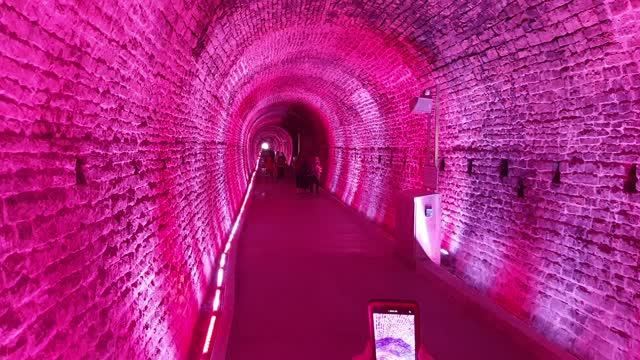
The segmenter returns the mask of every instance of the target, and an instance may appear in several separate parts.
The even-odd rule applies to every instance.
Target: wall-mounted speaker
[[[419,96],[421,97],[413,98],[410,102],[410,111],[412,114],[425,113],[431,113],[433,104],[433,99],[429,96]]]

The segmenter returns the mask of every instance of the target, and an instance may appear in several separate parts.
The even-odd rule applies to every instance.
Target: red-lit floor
[[[510,337],[497,330],[495,326],[455,299],[459,297],[445,286],[434,283],[406,268],[391,256],[388,235],[328,195],[296,195],[292,184],[266,184],[259,180],[247,215],[246,222],[238,239],[238,254],[236,272],[236,302],[228,352],[228,360],[285,359],[349,359],[364,348],[367,337],[367,301],[372,298],[402,298],[418,300],[422,311],[423,341],[435,359],[527,359],[533,357]]]

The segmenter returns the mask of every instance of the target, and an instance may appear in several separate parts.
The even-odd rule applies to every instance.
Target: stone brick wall
[[[640,2],[563,1],[521,5],[513,3],[503,9],[485,8],[482,13],[469,13],[469,19],[482,19],[483,13],[495,14],[443,43],[447,55],[438,66],[437,79],[443,98],[442,154],[447,166],[440,179],[444,202],[445,239],[456,260],[456,273],[494,299],[499,304],[553,340],[584,358],[636,358],[640,351],[640,258],[640,195],[624,193],[623,186],[631,165],[640,162],[640,75],[637,69],[640,52],[637,36],[640,30]],[[508,176],[500,177],[500,162],[507,160]],[[468,159],[473,159],[471,175],[467,171]],[[462,28],[469,21],[461,17]]]
[[[202,297],[208,283],[210,267],[234,218],[246,185],[247,170],[241,160],[242,152],[238,140],[227,136],[217,122],[222,113],[212,94],[212,80],[205,66],[191,55],[196,39],[188,29],[200,21],[202,8],[172,8],[176,3],[155,1],[149,8],[135,2],[106,2],[99,8],[92,2],[74,2],[2,1],[0,9],[0,357],[17,359],[36,358],[183,358],[187,352]]]
[[[428,88],[437,93],[441,107],[441,151],[446,163],[439,182],[445,205],[445,242],[455,260],[455,273],[545,335],[584,358],[631,358],[640,352],[638,254],[639,195],[622,191],[631,164],[639,164],[638,0],[416,1],[167,1],[50,2],[5,0],[0,7],[0,357],[70,357],[183,358],[219,245],[227,234],[245,190],[258,140],[270,117],[280,117],[284,129],[303,128],[313,151],[326,151],[326,187],[348,204],[391,231],[394,227],[394,193],[423,185],[424,167],[434,165],[433,136],[425,130],[434,117],[408,114],[408,101]],[[508,162],[508,176],[498,174],[503,160]]]

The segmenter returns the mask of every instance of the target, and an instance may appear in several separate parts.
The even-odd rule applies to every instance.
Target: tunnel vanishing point
[[[390,233],[395,230],[395,194],[402,190],[436,188],[443,201],[443,246],[456,262],[449,271],[542,335],[582,359],[640,359],[640,198],[637,182],[640,155],[640,0],[609,0],[303,1],[135,0],[1,0],[0,9],[0,358],[186,358],[204,297],[246,194],[261,144],[267,142],[290,157],[300,152],[320,156],[326,167],[321,186],[344,203]],[[408,103],[429,89],[436,110],[426,114],[411,114]],[[426,183],[425,172],[438,172],[437,183]]]

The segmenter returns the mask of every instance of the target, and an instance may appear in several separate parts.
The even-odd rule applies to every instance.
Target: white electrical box
[[[414,198],[414,236],[421,249],[431,261],[439,265],[441,256],[441,243],[442,239],[441,234],[442,213],[441,208],[441,194],[431,194]],[[417,248],[416,256],[418,260],[421,254]]]
[[[427,258],[436,264],[440,264],[441,248],[441,224],[442,218],[441,195],[424,190],[410,190],[399,193],[397,200],[395,248],[395,252],[411,267],[415,267],[417,262],[421,262]]]

